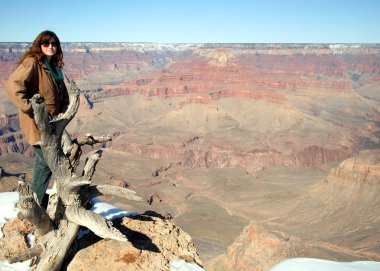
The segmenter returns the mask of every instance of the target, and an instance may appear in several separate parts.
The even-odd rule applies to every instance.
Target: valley
[[[102,43],[64,43],[65,64],[64,70],[69,78],[74,80],[82,91],[80,109],[69,126],[69,131],[74,137],[85,133],[112,135],[112,141],[100,146],[88,147],[83,150],[87,155],[94,149],[103,148],[103,155],[93,179],[94,183],[107,183],[130,188],[148,201],[141,203],[123,202],[116,198],[104,199],[120,208],[141,213],[151,211],[168,218],[192,236],[206,270],[245,270],[265,270],[281,259],[292,257],[316,257],[335,260],[380,260],[379,228],[380,156],[380,44],[174,44]],[[31,179],[33,161],[31,148],[26,144],[18,126],[17,111],[6,99],[4,84],[27,43],[0,43],[0,165],[5,173],[1,176],[2,192],[14,189],[19,174],[26,173],[27,180]]]

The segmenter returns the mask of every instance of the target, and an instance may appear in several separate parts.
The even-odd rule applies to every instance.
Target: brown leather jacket
[[[64,82],[58,83],[54,80],[45,64],[31,57],[28,57],[20,64],[10,76],[5,85],[7,94],[10,100],[19,110],[20,126],[29,144],[34,145],[38,144],[41,137],[33,117],[33,110],[29,100],[33,95],[38,93],[44,97],[47,108],[49,114],[54,115],[65,112],[69,103],[69,97]]]

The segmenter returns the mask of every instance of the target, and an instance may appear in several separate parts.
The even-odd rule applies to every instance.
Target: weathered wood
[[[91,198],[103,195],[109,195],[133,201],[143,201],[142,197],[137,196],[135,191],[125,188],[109,185],[97,185],[95,186],[90,186],[87,191],[88,194],[90,198]]]
[[[94,136],[90,134],[86,134],[85,136],[79,136],[73,140],[71,140],[71,138],[67,131],[65,130],[63,134],[62,141],[62,148],[66,156],[68,156],[72,166],[74,169],[78,166],[80,157],[82,153],[81,146],[86,145],[91,145],[91,146],[98,143],[104,143],[112,140],[112,137],[110,135],[104,136],[105,135],[99,136]]]
[[[49,232],[44,238],[46,244],[42,254],[38,263],[32,270],[39,271],[56,271],[60,270],[60,268],[72,243],[78,235],[79,225],[74,223],[69,222],[66,220],[61,220],[60,226],[57,230]]]
[[[64,130],[62,137],[62,141],[61,143],[64,154],[67,156],[68,153],[74,148],[74,144],[71,138],[69,132],[68,134],[67,130]]]
[[[75,223],[86,227],[92,231],[100,237],[110,239],[121,241],[127,241],[126,237],[118,230],[112,226],[112,222],[107,220],[101,216],[95,213],[80,207],[71,206],[67,208],[65,213],[68,220]]]
[[[85,166],[82,173],[83,179],[83,181],[90,181],[95,171],[95,167],[98,162],[99,161],[103,151],[99,150],[95,152],[86,160]]]
[[[72,243],[78,234],[79,226],[85,226],[101,237],[126,242],[127,238],[108,221],[101,216],[84,208],[91,196],[109,194],[136,201],[142,201],[142,198],[138,197],[134,191],[122,188],[105,186],[91,186],[91,180],[97,164],[101,157],[102,151],[98,150],[91,154],[85,163],[81,176],[75,175],[75,169],[78,165],[81,153],[80,146],[87,144],[103,143],[111,140],[111,136],[94,136],[88,135],[72,140],[65,129],[67,125],[75,115],[79,107],[79,88],[71,81],[70,104],[68,109],[62,116],[49,119],[43,98],[37,94],[32,97],[31,102],[37,127],[41,132],[41,139],[40,144],[44,157],[56,180],[50,196],[47,212],[41,207],[31,191],[27,183],[23,182],[19,185],[20,203],[20,216],[27,218],[33,223],[38,233],[36,245],[25,253],[13,258],[13,262],[21,261],[28,258],[39,256],[30,270],[46,271],[59,270]]]
[[[44,235],[53,229],[52,221],[46,212],[39,204],[36,196],[31,190],[29,186],[24,180],[20,180],[18,185],[19,201],[19,206],[21,209],[17,216],[21,219],[27,219],[34,225],[36,229],[36,233],[39,237]]]
[[[102,143],[107,142],[112,140],[112,138],[110,135],[104,136],[105,135],[99,136],[94,136],[90,134],[86,134],[85,136],[79,136],[72,142],[75,142],[79,144],[80,146],[85,145],[93,145],[97,143]]]
[[[40,255],[42,253],[43,249],[41,245],[36,245],[31,248],[25,251],[21,254],[9,260],[9,263],[13,264],[14,263],[25,261],[33,258]]]

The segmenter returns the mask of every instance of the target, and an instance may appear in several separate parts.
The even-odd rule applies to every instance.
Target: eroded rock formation
[[[177,259],[182,259],[190,263],[202,264],[189,235],[168,221],[154,216],[141,215],[134,217],[124,217],[120,223],[114,223],[128,238],[133,245],[126,245],[108,240],[102,240],[95,242],[92,234],[87,235],[77,243],[79,251],[67,266],[67,271],[81,270],[86,271],[107,270],[111,265],[113,270],[129,270],[133,271],[140,270],[169,270],[170,261]]]
[[[33,225],[29,221],[16,218],[16,219],[11,220],[4,225],[1,230],[4,236],[4,237],[0,239],[0,260],[8,260],[25,251],[30,247],[27,237],[28,235],[33,233]]]
[[[235,270],[248,271],[266,271],[276,263],[286,258],[301,257],[305,255],[317,257],[316,249],[306,245],[298,238],[291,236],[291,237],[279,231],[271,231],[252,222],[247,226],[246,226],[240,235],[228,249],[225,255],[220,256],[217,258],[207,266],[207,270],[224,271],[222,270],[231,271]]]

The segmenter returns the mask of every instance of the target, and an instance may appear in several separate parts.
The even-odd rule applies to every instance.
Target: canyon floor
[[[124,201],[114,197],[104,199],[119,208],[142,213],[150,210],[162,215],[170,214],[174,217],[173,222],[191,235],[202,260],[206,264],[210,260],[221,254],[226,252],[228,248],[238,236],[246,225],[253,219],[262,223],[283,217],[293,208],[297,199],[305,197],[304,192],[307,187],[321,181],[327,175],[327,171],[298,168],[277,167],[255,174],[248,174],[240,169],[187,169],[177,165],[172,167],[157,177],[152,178],[152,173],[161,166],[161,162],[153,162],[149,159],[142,159],[138,156],[117,151],[105,149],[103,155],[93,179],[93,183],[109,183],[116,184],[120,181],[126,182],[129,188],[135,191],[144,198],[152,200],[151,204]],[[2,157],[2,166],[8,169],[10,175],[26,172],[30,179],[33,161],[18,154],[10,154]],[[16,176],[9,176],[6,178],[16,180]]]

